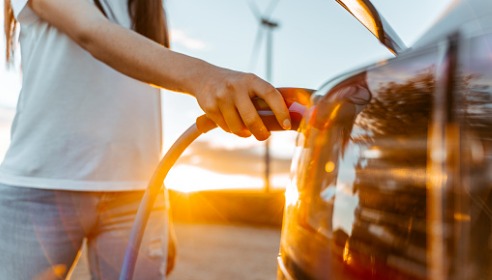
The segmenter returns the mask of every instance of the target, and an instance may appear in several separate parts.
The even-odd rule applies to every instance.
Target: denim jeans
[[[121,192],[89,192],[48,190],[0,185],[0,280],[49,279],[65,279],[77,261],[83,240],[87,240],[89,267],[92,279],[118,279],[120,269],[130,233],[143,191]],[[134,279],[165,279],[168,241],[168,213],[163,192],[157,199],[147,225],[141,245],[135,270]]]

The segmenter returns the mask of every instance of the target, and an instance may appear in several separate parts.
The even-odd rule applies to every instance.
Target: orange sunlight
[[[265,185],[264,179],[265,171],[264,151],[265,147],[263,142],[257,141],[254,137],[246,138],[240,138],[234,135],[218,131],[213,132],[190,145],[171,169],[164,183],[167,188],[182,192],[192,192],[210,190],[249,190],[254,191],[263,190]],[[285,189],[289,181],[292,154],[297,133],[279,133],[271,136],[270,149],[270,185],[273,190]]]
[[[186,193],[207,190],[230,190],[234,189],[241,190],[261,190],[265,184],[260,174],[257,176],[253,176],[241,174],[234,175],[232,174],[225,174],[212,171],[203,168],[185,164],[180,164],[173,167],[169,173],[165,181],[165,186],[170,189]],[[271,185],[276,189],[280,189],[285,187],[288,181],[288,173],[283,173],[281,174],[272,174],[271,179]]]

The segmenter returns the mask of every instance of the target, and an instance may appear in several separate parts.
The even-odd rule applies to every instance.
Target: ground
[[[219,280],[223,279],[248,280],[271,280],[276,278],[276,260],[280,236],[280,229],[276,227],[259,227],[244,225],[204,224],[198,224],[176,223],[175,227],[178,243],[178,256],[175,269],[168,280]],[[71,279],[80,280],[89,279],[86,266],[86,262],[83,258]]]

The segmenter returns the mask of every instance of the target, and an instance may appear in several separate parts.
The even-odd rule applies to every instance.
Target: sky
[[[354,18],[333,0],[280,0],[270,17],[280,25],[273,33],[272,84],[277,87],[300,87],[316,89],[332,78],[349,70],[392,57],[391,53],[387,50]],[[258,50],[253,52],[259,24],[247,0],[165,0],[171,34],[171,46],[173,50],[202,59],[218,66],[254,73],[265,79],[265,36]],[[217,130],[206,134],[194,143],[170,173],[166,183],[169,187],[185,190],[200,188],[237,188],[262,187],[261,175],[264,143],[259,143],[252,137],[245,140]],[[374,5],[391,25],[407,46],[411,46],[439,16],[453,0],[401,0],[397,1],[373,0]],[[192,97],[163,90],[164,145],[166,150],[184,130],[202,113]],[[0,142],[0,159],[6,145],[9,124],[20,87],[21,76],[18,65],[14,70],[6,71],[4,61],[0,59]],[[272,154],[275,158],[273,186],[284,187],[288,178],[289,160],[294,149],[295,133],[280,132],[274,134],[271,140]],[[270,4],[272,0],[251,0],[262,14]],[[0,41],[0,54],[5,54],[3,37]],[[3,23],[3,11],[1,11],[0,22]],[[238,162],[238,158],[247,159]]]

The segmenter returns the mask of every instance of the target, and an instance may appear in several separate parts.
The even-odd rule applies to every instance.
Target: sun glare
[[[231,190],[235,189],[240,190],[261,190],[265,185],[260,173],[259,176],[253,176],[238,174],[232,175],[219,173],[207,170],[207,169],[189,165],[182,164],[174,167],[169,173],[165,181],[165,186],[170,189],[186,193],[207,190]],[[271,177],[271,181],[273,188],[280,189],[284,188],[288,181],[288,174],[275,174]]]

